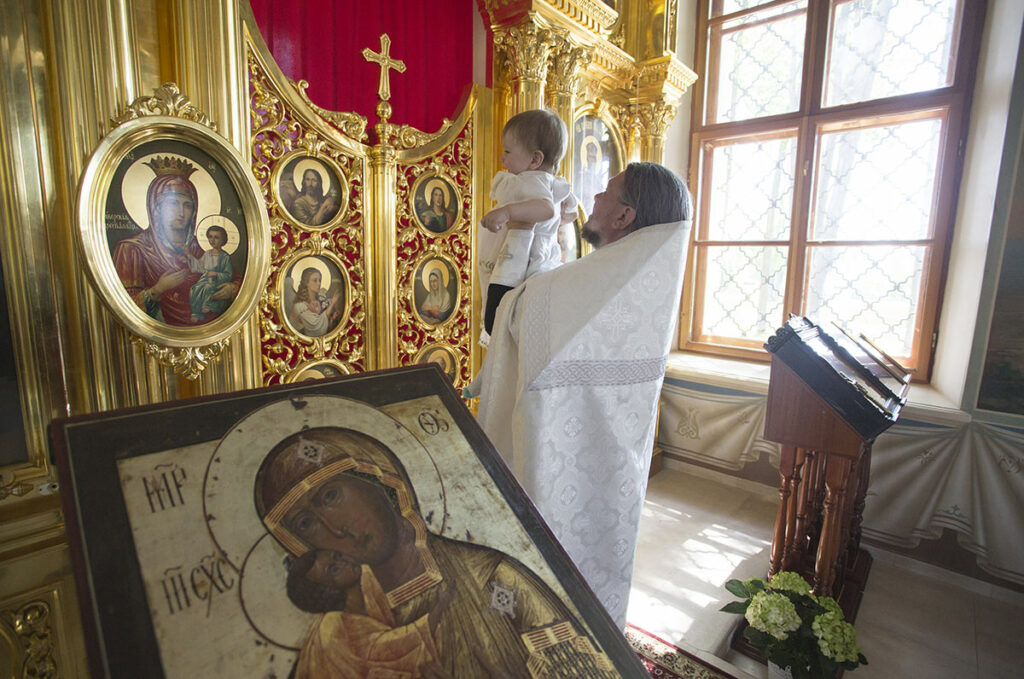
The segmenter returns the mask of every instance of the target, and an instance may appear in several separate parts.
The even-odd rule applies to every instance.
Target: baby
[[[200,278],[190,289],[190,307],[192,322],[202,322],[211,314],[220,314],[226,310],[232,300],[216,300],[211,298],[220,286],[234,279],[234,269],[229,256],[223,249],[228,239],[227,231],[223,227],[215,225],[207,229],[206,234],[210,247],[199,259],[189,256],[189,268],[192,272],[200,274]]]
[[[556,267],[562,262],[562,251],[558,241],[559,227],[576,219],[578,203],[565,179],[555,174],[568,144],[568,133],[564,122],[553,112],[546,110],[530,110],[515,115],[504,126],[501,139],[503,150],[501,161],[503,168],[493,179],[489,196],[498,204],[482,218],[478,241],[479,265],[484,302],[484,345],[492,331],[496,311],[502,296],[530,276]],[[504,228],[504,238],[495,234]]]

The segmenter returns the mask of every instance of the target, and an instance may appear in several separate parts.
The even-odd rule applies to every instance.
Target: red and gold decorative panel
[[[473,330],[473,245],[474,228],[473,171],[473,128],[470,120],[454,136],[452,140],[431,156],[410,164],[399,163],[397,170],[396,250],[398,261],[397,284],[397,332],[400,365],[435,361],[452,377],[457,387],[471,380],[471,357]]]
[[[254,53],[249,51],[249,73],[252,170],[261,187],[271,221],[271,264],[269,280],[259,308],[264,384],[275,384],[299,375],[321,376],[323,372],[358,372],[367,369],[365,358],[367,304],[366,295],[364,194],[366,189],[364,147],[348,135],[364,137],[365,121],[356,116],[322,116],[311,104],[302,107],[303,88],[275,81]]]
[[[256,45],[249,53],[250,133],[253,172],[261,188],[271,223],[271,269],[260,307],[260,337],[264,384],[272,384],[419,363],[436,362],[458,387],[471,380],[473,367],[474,119],[476,95],[469,96],[455,121],[447,121],[433,134],[388,122],[390,104],[383,98],[377,110],[382,119],[373,127],[378,143],[367,146],[366,120],[356,114],[326,111],[311,103],[305,93],[306,83],[291,83]]]

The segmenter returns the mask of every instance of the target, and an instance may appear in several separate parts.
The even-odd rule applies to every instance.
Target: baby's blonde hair
[[[522,112],[510,118],[503,128],[503,135],[507,134],[530,153],[539,149],[544,155],[541,169],[551,172],[556,172],[559,164],[566,151],[568,140],[568,132],[565,123],[552,111],[544,109],[536,109]]]

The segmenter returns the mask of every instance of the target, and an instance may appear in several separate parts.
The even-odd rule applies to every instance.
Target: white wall
[[[975,337],[975,322],[979,305],[1000,166],[1002,161],[1009,106],[1024,13],[1024,3],[1019,0],[989,0],[973,103],[949,269],[942,312],[932,385],[936,391],[966,409],[971,407],[964,390],[972,351],[984,351],[985,343],[972,347]],[[979,338],[987,338],[987,332],[981,332]]]
[[[683,97],[676,117],[667,134],[664,157],[664,164],[678,174],[689,184],[691,179],[688,175],[689,167],[690,130],[692,106],[692,90],[696,83]],[[677,37],[675,48],[677,58],[692,69],[694,65],[694,56],[696,13],[693,2],[680,2],[678,18]]]

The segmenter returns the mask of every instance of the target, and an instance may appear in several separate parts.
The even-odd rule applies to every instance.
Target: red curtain
[[[453,118],[463,95],[473,78],[473,12],[477,11],[473,0],[297,0],[250,0],[253,13],[267,46],[284,74],[297,81],[303,78],[310,83],[307,92],[313,102],[325,109],[358,113],[368,118],[369,133],[378,119],[376,113],[380,67],[362,57],[364,47],[380,53],[380,35],[385,32],[391,39],[390,57],[405,62],[406,72],[390,71],[392,123],[411,125],[425,132],[437,131],[443,118]]]

